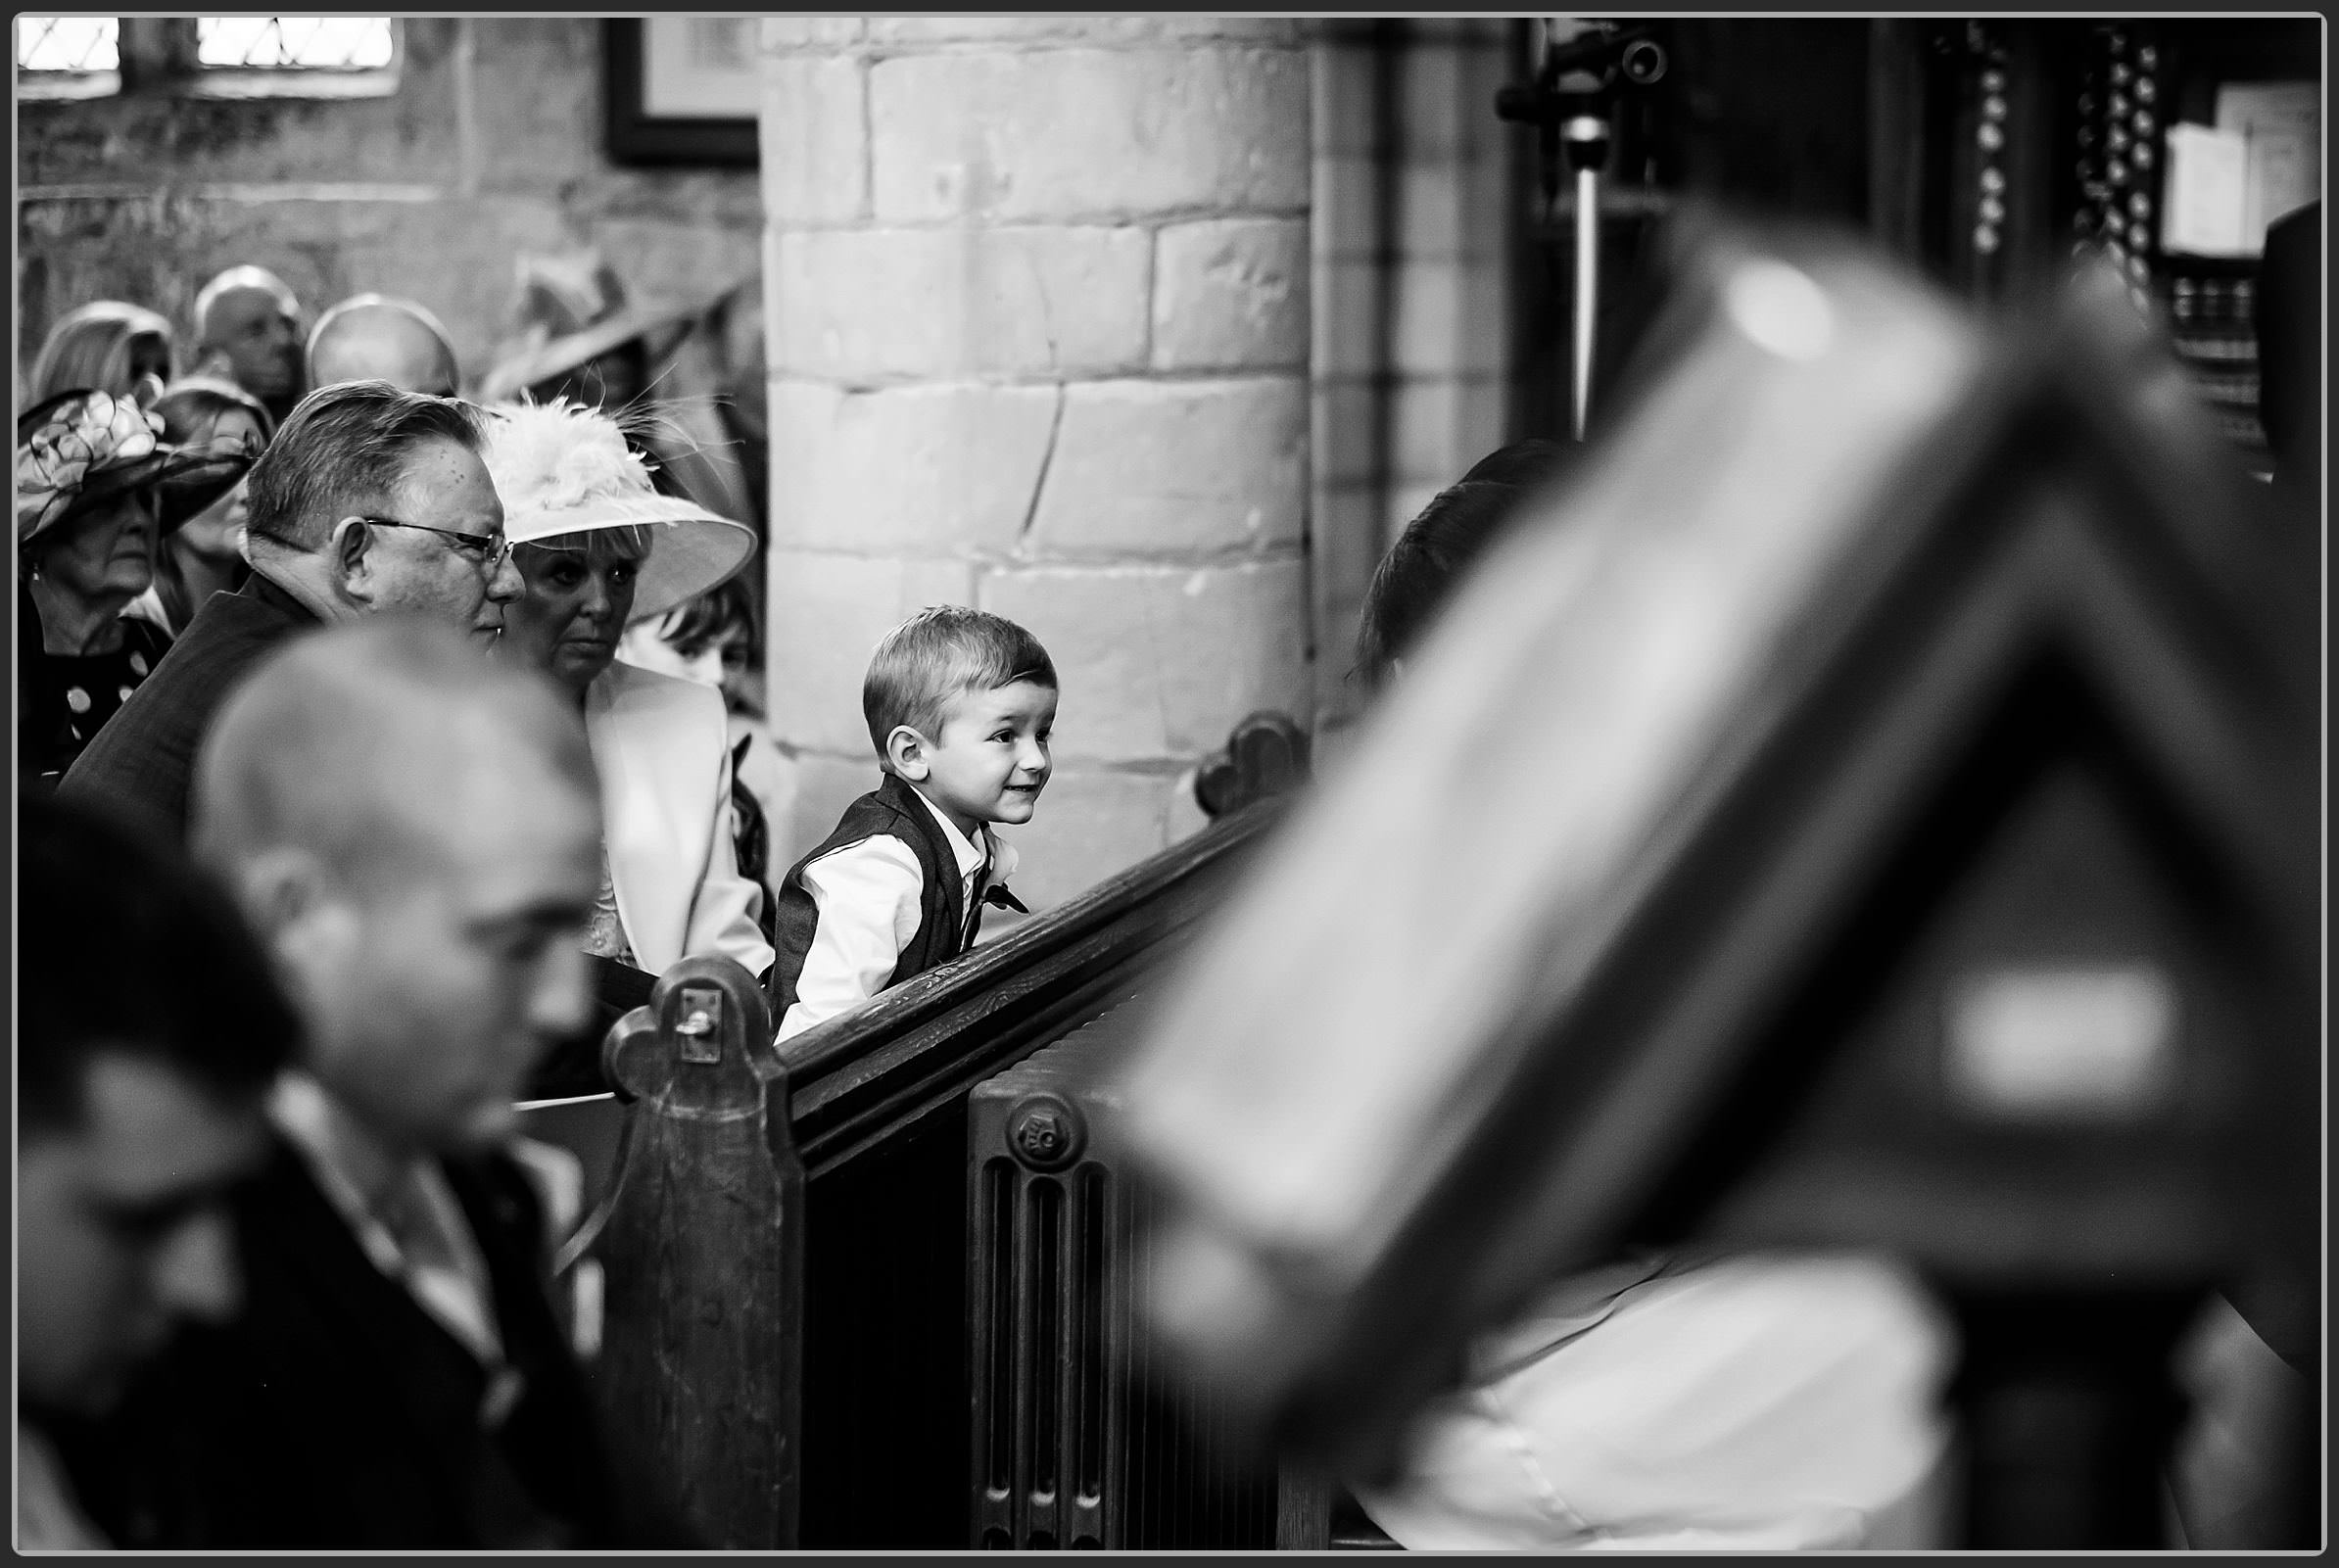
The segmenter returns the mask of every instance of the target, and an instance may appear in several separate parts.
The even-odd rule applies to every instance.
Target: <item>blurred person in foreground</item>
[[[458,362],[446,327],[427,309],[411,301],[367,292],[337,303],[320,315],[308,340],[306,355],[309,384],[312,389],[347,381],[380,379],[412,393],[453,398],[461,390]]]
[[[598,775],[606,832],[586,949],[594,958],[602,1027],[646,999],[648,983],[682,957],[721,953],[761,978],[774,957],[759,919],[767,898],[759,884],[741,876],[735,858],[732,764],[723,703],[716,690],[616,660],[620,638],[631,620],[658,616],[735,576],[754,554],[749,530],[654,489],[647,466],[610,414],[563,402],[490,409],[484,456],[505,507],[505,525],[525,590],[509,608],[500,655],[546,674],[581,716]],[[579,1079],[574,1088],[598,1090],[597,1029]]]
[[[194,307],[197,340],[197,373],[225,377],[261,401],[278,423],[284,422],[307,389],[304,384],[299,301],[289,286],[273,272],[256,265],[236,265],[217,273],[198,293]]]
[[[249,499],[244,475],[224,493],[167,482],[155,493],[160,544],[153,585],[124,610],[124,615],[150,622],[172,639],[186,629],[198,609],[215,594],[237,592],[251,574],[242,550]],[[162,421],[166,441],[186,451],[212,451],[240,456],[247,469],[272,439],[274,423],[261,403],[230,383],[214,377],[190,377],[172,384],[151,406]]]
[[[246,548],[253,574],[241,589],[204,602],[145,685],[69,771],[62,792],[146,816],[174,838],[184,836],[193,758],[218,705],[259,657],[300,631],[390,611],[416,611],[463,629],[483,650],[501,633],[504,607],[521,590],[502,536],[502,509],[479,454],[483,437],[478,410],[454,400],[420,397],[372,380],[324,388],[303,401],[248,473]]]
[[[203,749],[196,788],[195,850],[242,907],[295,999],[307,1044],[268,1103],[277,1140],[265,1168],[235,1197],[246,1309],[234,1323],[188,1333],[74,1459],[74,1479],[95,1515],[128,1546],[216,1549],[549,1549],[669,1544],[609,1468],[586,1384],[549,1298],[553,1245],[574,1221],[582,1183],[573,1157],[516,1138],[515,1095],[543,1051],[583,1022],[591,1004],[579,942],[594,902],[599,823],[591,756],[578,718],[537,675],[486,661],[457,630],[412,617],[385,617],[306,637],[273,654],[226,703]]]
[[[297,1043],[297,1024],[233,905],[175,856],[103,819],[34,796],[20,802],[19,894],[29,917],[20,928],[17,1206],[18,1550],[89,1549],[112,1544],[82,1512],[50,1436],[107,1414],[141,1362],[161,1351],[183,1321],[217,1321],[233,1315],[243,1295],[226,1203],[229,1185],[258,1165],[266,1146],[262,1100]]]
[[[18,650],[20,778],[46,791],[162,662],[168,638],[153,625],[122,615],[155,580],[158,554],[156,494],[161,485],[207,502],[234,484],[250,461],[246,454],[177,450],[165,439],[165,422],[124,396],[78,390],[36,404],[19,417],[16,455],[17,534],[20,557]]]
[[[1367,1515],[1405,1548],[1441,1550],[1919,1548],[1940,1544],[1946,1429],[1936,1407],[1952,1351],[1944,1317],[1907,1269],[1869,1257],[1758,1255],[1705,1259],[1644,1253],[1556,1281],[1525,1313],[1472,1345],[1459,1386],[1416,1414],[1411,1446],[1393,1480],[1350,1485]],[[1556,443],[1528,441],[1498,450],[1431,501],[1389,550],[1371,582],[1359,628],[1357,673],[1376,692],[1391,689],[1475,563],[1560,472],[1570,453]]]
[[[1561,443],[1532,437],[1497,450],[1474,465],[1460,480],[1435,496],[1384,555],[1370,583],[1360,622],[1352,677],[1377,692],[1402,676],[1404,660],[1426,635],[1459,580],[1483,554],[1531,495],[1559,475],[1571,455]]]
[[[27,395],[35,403],[74,390],[99,390],[148,405],[162,393],[173,370],[173,334],[168,320],[150,309],[119,301],[96,301],[68,311],[52,328],[35,360]]]
[[[768,942],[773,934],[773,911],[779,888],[773,866],[773,827],[790,820],[796,789],[794,765],[781,753],[764,723],[758,683],[750,666],[757,641],[753,599],[743,577],[735,577],[664,614],[636,619],[620,641],[617,658],[643,668],[719,689],[724,697],[730,730],[736,855],[740,873],[766,889],[767,898],[761,922]]]

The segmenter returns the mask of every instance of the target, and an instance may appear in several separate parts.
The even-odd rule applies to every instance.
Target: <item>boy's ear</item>
[[[931,769],[926,755],[927,742],[916,730],[906,725],[898,725],[886,736],[886,759],[895,774],[912,783],[925,781]]]

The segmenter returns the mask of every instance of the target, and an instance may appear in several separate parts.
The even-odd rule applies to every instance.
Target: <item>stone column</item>
[[[768,689],[774,735],[798,763],[797,809],[776,832],[775,859],[802,852],[879,774],[858,700],[867,656],[885,630],[927,603],[971,603],[1024,623],[1049,647],[1063,683],[1054,778],[1031,826],[1012,832],[1026,865],[1017,889],[1035,909],[1059,902],[1200,826],[1189,773],[1248,711],[1274,707],[1307,721],[1312,646],[1308,586],[1310,86],[1301,24],[1271,18],[767,18],[762,136],[772,470]]]

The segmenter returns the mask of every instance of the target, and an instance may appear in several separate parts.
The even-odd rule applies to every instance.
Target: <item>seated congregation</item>
[[[601,1369],[616,1299],[656,1295],[652,1256],[593,1251],[609,1211],[575,1153],[530,1135],[523,1106],[618,1092],[640,1148],[664,1136],[605,1052],[651,1012],[674,1041],[673,975],[736,965],[765,1003],[750,1054],[773,1085],[835,1061],[859,1020],[929,1001],[1015,941],[1038,952],[1047,915],[979,951],[985,910],[1017,910],[1014,829],[1042,811],[1060,701],[1078,711],[1082,678],[1014,620],[952,604],[912,613],[868,651],[861,695],[875,783],[791,865],[772,861],[775,770],[744,687],[759,532],[703,467],[688,485],[635,417],[650,320],[612,307],[493,372],[470,402],[445,332],[421,307],[372,294],[341,303],[303,341],[291,292],[260,268],[234,268],[203,293],[196,370],[174,377],[168,322],[126,307],[75,312],[44,348],[19,432],[20,790],[25,922],[20,964],[20,1548],[256,1549],[651,1549],[798,1543],[735,1541],[685,1477],[630,1461],[644,1434],[615,1430]],[[1913,1269],[1881,1254],[1715,1257],[1691,1249],[1633,1252],[1561,1276],[1465,1347],[1438,1395],[1412,1409],[1401,1462],[1338,1476],[1328,1487],[1386,1543],[1418,1549],[1918,1549],[1954,1544],[1956,1328]],[[1370,728],[1400,707],[1469,575],[1581,478],[1577,449],[1530,439],[1494,451],[1429,503],[1381,560],[1354,642]],[[902,1093],[900,1117],[964,1141],[965,1083]],[[1058,1034],[1131,999],[1118,970],[1049,1019]],[[1019,1134],[1032,1168],[1059,1171],[1079,1153],[1057,1123]],[[966,1402],[948,1386],[947,1429],[899,1440],[964,1457]],[[824,1435],[778,1421],[797,1487]],[[962,1080],[1013,1067],[1005,1051],[953,1066]],[[952,1188],[932,1211],[954,1224],[979,1196]],[[1238,830],[1268,842],[1279,800]],[[1039,994],[1000,984],[1002,1017]],[[2220,1343],[2264,1349],[2245,1324]]]

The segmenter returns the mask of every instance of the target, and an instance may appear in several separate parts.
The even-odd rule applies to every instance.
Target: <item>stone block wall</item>
[[[598,246],[641,299],[701,299],[755,273],[760,263],[761,193],[753,170],[642,170],[613,166],[603,152],[600,23],[588,18],[405,18],[403,66],[397,92],[382,98],[208,100],[150,90],[76,102],[24,102],[18,107],[19,375],[30,364],[50,324],[68,309],[97,298],[120,298],[160,309],[191,337],[194,293],[222,266],[253,261],[278,271],[311,311],[364,289],[415,297],[448,322],[468,377],[482,373],[506,328],[517,254]]]
[[[799,768],[796,818],[775,826],[782,854],[801,853],[879,774],[858,699],[868,654],[886,630],[927,603],[971,603],[1026,624],[1049,647],[1063,682],[1054,779],[1031,826],[1011,832],[1025,860],[1017,891],[1036,909],[1055,904],[1199,827],[1191,770],[1255,708],[1311,717],[1310,480],[1310,64],[1301,24],[1272,19],[1066,17],[770,18],[763,23],[768,397],[772,417],[769,689],[774,733]]]
[[[1360,695],[1346,679],[1364,592],[1382,551],[1429,499],[1483,455],[1519,434],[1509,386],[1511,327],[1506,261],[1518,130],[1494,116],[1496,90],[1523,71],[1511,58],[1511,22],[1477,17],[1325,24],[1314,57],[1313,277],[1313,614],[1320,643],[1315,675],[1319,756],[1331,761]]]

